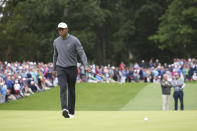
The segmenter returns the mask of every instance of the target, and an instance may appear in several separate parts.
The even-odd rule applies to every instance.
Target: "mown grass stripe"
[[[100,83],[96,84],[86,83],[79,83],[81,84],[77,84],[76,91],[76,110],[118,110],[121,108],[140,91],[147,84],[143,83],[129,83],[125,84],[111,83]],[[59,110],[61,109],[60,105],[59,94],[59,87],[57,87],[44,92],[38,93],[35,94],[29,97],[24,98],[17,101],[11,101],[8,103],[0,105],[0,110]]]
[[[159,84],[149,84],[141,90],[135,98],[130,100],[127,105],[126,105],[120,110],[161,110],[161,90]]]

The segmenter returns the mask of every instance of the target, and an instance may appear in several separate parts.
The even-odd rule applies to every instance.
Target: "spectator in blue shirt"
[[[174,109],[177,110],[178,110],[178,98],[180,100],[181,106],[181,110],[184,110],[183,98],[184,94],[183,92],[183,88],[185,84],[184,85],[184,80],[181,78],[180,77],[178,73],[175,73],[175,78],[172,82],[172,85],[174,89],[174,96],[173,94],[174,100]]]

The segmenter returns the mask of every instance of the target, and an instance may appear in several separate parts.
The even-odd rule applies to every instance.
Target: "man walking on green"
[[[72,118],[74,117],[75,109],[75,88],[77,73],[77,55],[79,55],[86,70],[90,72],[91,71],[89,67],[88,68],[88,63],[86,55],[82,46],[78,38],[68,33],[68,28],[66,23],[62,22],[58,24],[58,29],[59,37],[54,40],[53,47],[54,45],[53,64],[54,68],[53,75],[56,74],[56,70],[57,72],[58,82],[60,86],[60,96],[62,111],[62,115],[66,118]],[[67,86],[68,88],[68,103],[67,100]]]

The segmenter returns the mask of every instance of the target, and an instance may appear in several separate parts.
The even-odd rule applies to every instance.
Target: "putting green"
[[[124,84],[102,84],[104,83],[96,84],[82,83],[77,85],[76,91],[77,93],[76,114],[74,119],[66,119],[61,116],[59,96],[59,87],[47,91],[35,94],[17,101],[11,101],[8,103],[0,105],[0,131],[61,131],[65,130],[72,131],[147,131],[196,131],[197,129],[197,90],[197,83],[188,84],[184,91],[185,111],[166,111],[168,112],[161,111],[161,88],[159,84],[132,83]],[[173,99],[171,94],[171,101],[170,110],[173,110]],[[148,117],[149,121],[144,121],[144,117]]]
[[[161,88],[159,84],[149,84],[143,88],[135,97],[135,98],[130,100],[121,110],[145,110],[143,109],[148,110],[159,110],[163,109],[161,107]]]
[[[65,130],[70,131],[133,131],[176,131],[196,131],[197,129],[196,120],[197,122],[197,111],[176,111],[178,112],[172,111],[167,112],[159,111],[77,111],[74,119],[67,119],[62,117],[60,111],[8,111],[0,110],[0,130],[3,131],[61,131]],[[144,117],[148,117],[149,121],[144,121]]]

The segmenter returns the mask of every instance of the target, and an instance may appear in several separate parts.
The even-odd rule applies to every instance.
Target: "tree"
[[[47,62],[52,61],[53,47],[53,41],[58,35],[56,28],[58,23],[63,21],[67,23],[69,28],[69,32],[79,38],[85,50],[89,60],[89,63],[95,63],[101,65],[105,65],[110,64],[117,65],[122,61],[129,63],[132,61],[138,61],[142,59],[147,60],[151,58],[161,58],[166,54],[171,54],[168,56],[173,56],[168,49],[170,46],[164,46],[167,40],[174,40],[170,37],[164,41],[160,41],[164,34],[169,33],[163,29],[163,25],[167,25],[166,23],[169,13],[165,13],[168,6],[173,4],[175,0],[129,0],[69,0],[48,0],[44,1],[40,0],[3,0],[6,4],[5,7],[0,7],[0,14],[3,14],[0,20],[0,60],[6,60],[13,61],[17,60],[22,61],[22,60],[41,61]],[[187,24],[192,25],[192,32],[196,27],[196,22],[189,23],[190,19],[194,20],[195,13],[193,8],[184,13],[186,17],[182,25]],[[181,29],[185,34],[185,41],[190,43],[197,39],[184,31],[185,30],[190,31],[185,26]],[[192,3],[184,1],[184,4]],[[181,41],[177,38],[176,42]],[[192,48],[187,45],[188,49]],[[134,59],[130,59],[132,55]],[[172,20],[171,24],[175,22]],[[169,12],[170,8],[166,11]],[[174,10],[173,15],[176,13]],[[172,16],[176,18],[177,16]]]
[[[52,44],[55,37],[56,31],[55,29],[57,24],[61,19],[63,15],[63,11],[64,5],[62,0],[55,1],[51,0],[44,1],[36,0],[25,0],[21,1],[13,0],[8,0],[5,7],[2,11],[3,16],[0,23],[1,33],[0,38],[2,50],[1,55],[2,60],[6,60],[13,61],[18,60],[22,61],[23,60],[42,61],[46,62],[52,60]],[[55,3],[58,6],[54,6]]]
[[[160,19],[161,22],[159,26],[158,30],[156,34],[150,37],[150,41],[151,40],[155,41],[160,49],[166,51],[170,57],[196,57],[197,55],[197,51],[196,53],[197,47],[197,43],[196,45],[197,39],[196,40],[197,30],[197,0],[193,0],[189,1],[185,0],[174,0],[169,6],[168,10],[166,12]]]
[[[134,57],[133,57],[132,61],[138,61],[142,59],[148,60],[149,59],[153,57],[154,58],[158,58],[160,52],[159,51],[157,46],[147,38],[152,35],[156,32],[159,23],[158,19],[162,16],[166,9],[168,5],[168,1],[159,0],[155,1],[151,0],[143,0],[139,1],[135,0],[131,1],[129,0],[125,0],[127,1],[122,2],[122,6],[123,10],[121,10],[122,12],[123,17],[122,17],[119,31],[116,34],[122,38],[120,40],[116,39],[114,40],[119,41],[120,45],[124,45],[122,47],[123,50],[119,51],[121,52],[125,52],[120,54],[122,54],[122,60],[127,61],[127,63],[132,60],[128,59],[129,55],[129,54],[133,54]]]

